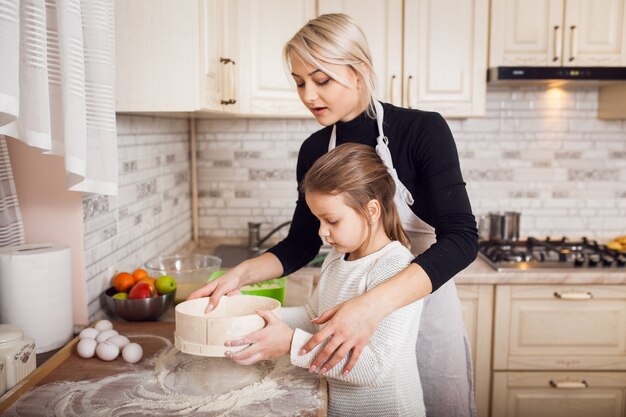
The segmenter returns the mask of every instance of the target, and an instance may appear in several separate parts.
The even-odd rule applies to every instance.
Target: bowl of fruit
[[[154,321],[163,315],[173,303],[176,293],[176,282],[173,277],[165,275],[158,278],[149,277],[145,270],[139,269],[132,273],[124,272],[118,273],[113,280],[113,286],[107,289],[104,294],[108,307],[118,316],[128,321]]]

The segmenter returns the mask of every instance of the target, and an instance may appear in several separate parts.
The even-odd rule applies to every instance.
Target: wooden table
[[[275,361],[265,361],[250,367],[242,367],[224,358],[206,358],[179,353],[173,346],[174,323],[152,322],[114,322],[114,329],[141,345],[144,351],[143,359],[138,364],[127,364],[120,357],[110,363],[97,358],[83,359],[76,354],[77,337],[71,341],[25,379],[0,398],[0,412],[10,416],[43,416],[59,414],[66,415],[104,415],[121,407],[130,414],[152,416],[178,414],[190,414],[196,416],[229,415],[230,411],[249,415],[255,411],[286,416],[325,416],[327,408],[327,389],[324,379],[287,364],[286,357]],[[198,365],[207,370],[206,374],[198,372]],[[196,382],[188,383],[193,374]],[[234,384],[234,389],[229,391],[228,384]]]

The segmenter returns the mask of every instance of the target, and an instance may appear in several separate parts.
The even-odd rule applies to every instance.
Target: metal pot
[[[520,220],[521,213],[517,212],[494,212],[480,217],[479,224],[479,235],[482,239],[486,239],[492,241],[498,241],[507,242],[519,240]]]

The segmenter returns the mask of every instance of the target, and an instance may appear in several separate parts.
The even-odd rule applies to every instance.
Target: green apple
[[[173,277],[167,275],[159,277],[156,281],[156,288],[159,294],[163,295],[168,294],[176,290],[176,282]]]
[[[128,293],[124,292],[119,292],[115,294],[112,297],[116,299],[124,300],[128,299]]]

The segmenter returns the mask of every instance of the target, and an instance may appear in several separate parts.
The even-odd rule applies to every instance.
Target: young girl
[[[395,184],[385,165],[372,147],[358,144],[344,144],[318,159],[306,175],[302,184],[308,206],[320,222],[319,236],[333,247],[322,266],[319,284],[305,307],[283,309],[281,315],[285,323],[269,312],[258,312],[268,323],[267,327],[229,345],[253,344],[239,353],[227,353],[231,358],[242,365],[290,353],[293,365],[309,368],[313,357],[323,345],[305,355],[299,354],[304,345],[318,329],[311,319],[345,301],[377,286],[408,266],[413,257],[408,248],[409,240],[402,227],[394,202]],[[395,311],[384,319],[361,354],[360,359],[350,373],[342,373],[341,367],[320,370],[329,380],[329,416],[424,416],[425,411],[415,352],[415,346],[422,307],[421,300]]]

